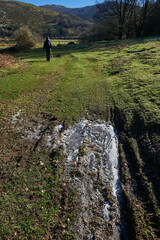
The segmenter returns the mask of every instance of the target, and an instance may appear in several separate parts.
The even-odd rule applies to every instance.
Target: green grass
[[[44,96],[44,100],[41,104],[39,111],[50,113],[54,111],[55,116],[61,121],[67,120],[70,124],[88,113],[96,113],[105,116],[107,107],[115,106],[124,111],[129,122],[132,122],[133,114],[137,111],[146,124],[150,124],[159,123],[159,105],[160,71],[159,67],[160,57],[159,53],[160,49],[159,41],[146,43],[114,45],[103,43],[102,45],[92,44],[88,46],[81,44],[76,44],[73,46],[55,46],[53,50],[54,56],[54,61],[47,63],[41,48],[33,49],[23,54],[17,54],[16,57],[20,58],[23,64],[28,66],[22,70],[10,72],[10,74],[0,79],[1,86],[0,89],[1,94],[0,98],[3,103],[9,102],[13,99],[22,102],[26,105],[26,98],[30,101],[34,100],[34,92],[37,98],[38,92]],[[142,52],[128,53],[128,51],[137,51],[144,48],[147,49]]]
[[[110,64],[106,66],[106,73],[109,74],[109,79],[111,79],[112,91],[112,95],[114,99],[115,104],[120,106],[119,107],[124,110],[129,117],[128,111],[131,113],[130,120],[134,111],[138,111],[144,120],[145,123],[147,124],[152,122],[155,123],[160,121],[159,110],[160,101],[159,97],[160,85],[160,75],[159,66],[160,58],[159,54],[160,50],[160,45],[157,43],[147,43],[143,44],[134,45],[128,48],[123,49],[120,53],[116,54],[116,58],[110,60]],[[145,47],[148,48],[152,47],[155,46],[154,53],[151,52],[154,50],[147,50],[141,53],[125,53],[129,50],[139,50]]]
[[[28,160],[24,160],[22,156],[15,156],[13,160],[14,164],[11,165],[1,161],[1,174],[5,174],[5,178],[1,182],[0,187],[1,191],[0,198],[0,235],[1,239],[9,239],[14,236],[17,239],[47,239],[55,233],[59,225],[65,224],[65,230],[67,230],[70,224],[67,220],[69,218],[73,218],[73,212],[67,213],[60,218],[59,215],[62,207],[61,202],[62,197],[65,191],[63,185],[63,180],[62,176],[63,168],[63,157],[59,151],[54,156],[54,160],[47,150],[34,152],[30,155]],[[72,235],[66,231],[64,239],[72,239]],[[71,191],[70,193],[73,199],[75,193]]]
[[[27,119],[39,122],[44,116],[49,119],[52,115],[57,118],[57,122],[61,122],[65,121],[66,124],[72,124],[80,119],[89,115],[106,119],[108,109],[118,107],[125,115],[128,124],[132,124],[136,115],[142,121],[145,126],[159,126],[160,122],[160,100],[159,96],[160,88],[160,42],[151,42],[131,44],[131,42],[122,42],[122,44],[103,42],[103,44],[76,44],[73,46],[55,46],[53,50],[54,56],[54,61],[46,62],[42,48],[34,48],[27,52],[14,55],[20,59],[21,68],[10,70],[6,76],[0,78],[0,107],[1,129],[5,128],[6,120],[20,108]],[[15,235],[16,239],[47,239],[48,234],[52,234],[53,230],[60,220],[57,216],[60,206],[58,201],[62,196],[63,189],[60,177],[62,170],[60,166],[56,173],[50,157],[49,152],[37,151],[28,156],[25,150],[22,154],[22,162],[18,168],[16,163],[20,155],[12,157],[12,161],[6,160],[1,160],[0,165],[6,177],[1,184],[1,192],[0,203],[1,208],[0,219],[1,223],[0,232],[1,239],[8,239]],[[62,155],[58,155],[58,160],[63,167]],[[130,53],[127,51],[138,51],[144,48],[147,50],[140,52]],[[69,231],[64,239],[72,239]],[[15,149],[12,145],[7,147]],[[41,161],[45,165],[40,165]],[[65,222],[67,217],[62,220]],[[9,130],[5,131],[9,134]]]
[[[124,110],[129,121],[132,121],[133,114],[136,110],[141,114],[146,124],[159,122],[159,105],[160,71],[159,67],[160,57],[159,53],[160,49],[160,44],[157,42],[150,42],[148,43],[143,43],[130,45],[126,47],[118,48],[118,46],[109,46],[108,49],[104,46],[91,45],[89,48],[83,49],[83,45],[70,46],[63,48],[55,48],[55,58],[53,63],[48,64],[43,62],[42,58],[38,59],[42,63],[38,63],[35,71],[35,64],[32,65],[31,69],[28,69],[32,74],[38,71],[38,78],[41,79],[49,74],[53,74],[56,79],[53,93],[47,95],[51,102],[44,103],[45,111],[50,111],[54,110],[57,117],[62,121],[67,118],[69,121],[76,120],[84,115],[85,111],[94,112],[104,116],[106,112],[106,108],[115,105]],[[143,48],[150,49],[143,52],[137,53],[127,53],[127,51],[136,51]]]

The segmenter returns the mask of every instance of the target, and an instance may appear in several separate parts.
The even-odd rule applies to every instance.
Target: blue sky
[[[93,5],[97,3],[98,2],[100,3],[104,1],[102,0],[97,0],[99,1],[95,0],[19,0],[19,1],[27,3],[32,3],[30,4],[39,5],[37,6],[42,5],[48,4],[52,5],[50,4],[60,5],[72,8],[79,7],[87,6],[89,5]]]

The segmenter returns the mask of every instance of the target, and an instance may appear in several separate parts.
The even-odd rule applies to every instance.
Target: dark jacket
[[[45,40],[43,47],[43,52],[45,49],[46,52],[50,52],[51,48],[52,50],[52,45],[49,39],[50,38],[46,38],[46,42]]]

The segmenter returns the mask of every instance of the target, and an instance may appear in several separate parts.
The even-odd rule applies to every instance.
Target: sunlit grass
[[[104,116],[107,108],[115,105],[126,112],[129,121],[132,121],[132,114],[135,110],[140,112],[145,121],[159,121],[159,101],[160,73],[159,65],[160,59],[160,46],[159,42],[150,42],[122,46],[120,45],[106,46],[105,48],[96,44],[84,49],[83,44],[71,46],[58,46],[53,48],[53,58],[50,63],[46,62],[42,48],[36,48],[23,54],[15,54],[24,64],[28,64],[27,67],[16,73],[7,76],[1,79],[1,98],[4,102],[8,99],[18,99],[19,103],[22,95],[28,97],[33,91],[32,98],[35,91],[37,96],[39,90],[45,96],[41,105],[40,111],[52,112],[62,121],[66,119],[71,122],[81,117],[85,116],[87,112],[91,113],[94,112]],[[46,92],[43,92],[43,87]],[[142,48],[145,50],[141,52]]]
[[[144,125],[158,126],[160,122],[160,100],[159,96],[160,90],[160,42],[139,43],[133,44],[127,42],[115,45],[115,42],[104,42],[101,44],[81,44],[67,45],[62,40],[60,47],[54,40],[53,55],[51,62],[47,62],[41,45],[26,52],[13,55],[19,60],[19,65],[10,70],[5,70],[5,75],[0,78],[0,110],[1,130],[6,125],[6,119],[11,118],[12,114],[21,109],[25,118],[37,122],[41,121],[45,117],[50,119],[54,116],[58,122],[64,122],[67,124],[72,124],[80,119],[89,115],[98,118],[106,119],[108,110],[115,107],[119,108],[125,115],[128,124],[132,123],[135,113],[143,120]],[[0,227],[0,234],[5,240],[9,237],[20,239],[46,239],[40,236],[47,236],[47,231],[52,233],[52,229],[59,223],[58,214],[59,206],[56,198],[52,199],[54,194],[60,198],[63,190],[60,185],[61,179],[61,172],[58,176],[54,173],[55,169],[52,164],[52,159],[49,152],[36,151],[26,158],[27,154],[24,150],[21,156],[12,156],[12,161],[6,162],[2,160],[0,165],[7,177],[1,186],[4,194],[0,198],[1,208],[0,219],[2,223]],[[61,166],[58,171],[62,171],[63,163],[62,165],[63,156],[58,154],[57,158]],[[18,136],[16,135],[14,142],[11,138],[10,143],[16,150],[17,146],[12,145],[17,141]],[[22,163],[17,167],[17,160],[22,158]],[[9,145],[7,149],[12,149]],[[40,165],[41,161],[45,165]],[[72,239],[68,234],[68,239]]]

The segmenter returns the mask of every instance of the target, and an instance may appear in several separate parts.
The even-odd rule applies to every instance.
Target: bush
[[[0,65],[0,69],[11,69],[16,62],[17,64],[17,60],[13,57],[9,55],[4,54],[0,54],[0,60],[1,58]]]
[[[18,46],[22,46],[28,48],[34,47],[35,45],[35,41],[33,36],[29,29],[25,27],[22,27],[14,33],[14,35],[17,47]]]

